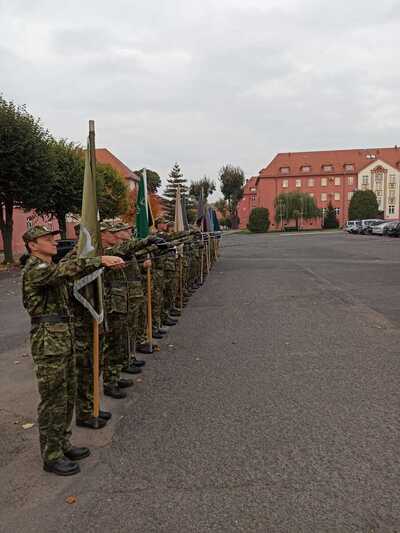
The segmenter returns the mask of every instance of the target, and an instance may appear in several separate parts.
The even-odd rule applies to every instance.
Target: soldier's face
[[[107,231],[103,231],[101,234],[102,242],[103,246],[107,247],[112,246],[118,243],[118,238],[116,237],[116,233],[114,233]]]
[[[129,240],[131,236],[129,230],[122,230],[118,232],[116,234],[121,241]]]
[[[57,242],[58,238],[54,235],[46,235],[36,239],[36,240],[28,244],[32,252],[40,254],[44,256],[52,257],[57,254]]]

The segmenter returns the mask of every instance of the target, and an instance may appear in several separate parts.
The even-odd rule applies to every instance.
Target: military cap
[[[38,238],[47,235],[55,235],[60,233],[60,231],[58,230],[53,230],[44,225],[37,225],[30,228],[24,233],[22,237],[25,243],[27,243],[37,239]]]
[[[123,231],[127,230],[132,229],[132,225],[126,224],[128,223],[118,222],[113,227],[113,232]]]

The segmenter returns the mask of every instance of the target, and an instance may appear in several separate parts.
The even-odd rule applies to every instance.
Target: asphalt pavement
[[[143,533],[238,532],[400,532],[399,434],[400,240],[333,233],[255,235],[237,234],[224,237],[221,257],[204,285],[191,299],[183,317],[162,342],[162,351],[147,357],[146,369],[125,401],[112,400],[113,422],[105,437],[81,432],[76,433],[79,443],[91,441],[93,455],[82,463],[82,474],[64,480],[41,471],[35,434],[11,427],[16,414],[10,407],[8,422],[1,426],[2,456],[0,463],[0,532],[110,531]],[[8,341],[3,329],[2,344],[12,348],[1,352],[0,381],[11,371],[3,401],[18,396],[12,385],[32,378],[29,358],[13,366],[15,339]],[[8,300],[0,302],[0,320],[11,321],[18,296],[8,295]],[[0,277],[1,294],[11,278]],[[20,336],[27,335],[19,317]]]

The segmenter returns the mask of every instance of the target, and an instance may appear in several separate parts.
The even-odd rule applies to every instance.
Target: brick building
[[[275,223],[275,198],[281,193],[297,191],[306,193],[315,198],[316,204],[324,213],[330,201],[336,211],[337,217],[341,226],[348,220],[348,207],[354,191],[361,189],[373,189],[377,196],[379,205],[386,219],[394,219],[399,216],[400,192],[400,149],[396,146],[393,148],[361,149],[307,152],[279,153],[266,167],[262,169],[256,179],[252,178],[245,184],[245,194],[238,207],[241,228],[246,227],[249,215],[253,207],[268,207],[270,214],[271,230],[281,230],[280,224]],[[304,228],[320,227],[322,219],[301,222]]]
[[[45,223],[54,229],[58,229],[58,222],[54,219],[51,220],[47,217],[38,217],[34,211],[26,212],[18,208],[14,208],[13,219],[14,226],[12,246],[14,254],[20,254],[24,252],[25,248],[22,238],[23,233],[27,230],[28,225]],[[129,190],[134,194],[138,191],[139,177],[132,171],[113,154],[108,149],[100,148],[96,150],[96,159],[98,163],[104,164],[108,164],[116,170],[126,180]],[[67,221],[67,236],[73,239],[75,234],[73,230],[73,222]],[[0,235],[0,251],[3,251],[3,242],[1,232]]]

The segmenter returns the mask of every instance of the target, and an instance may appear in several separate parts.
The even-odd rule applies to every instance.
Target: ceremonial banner
[[[146,238],[149,234],[149,228],[153,226],[154,222],[150,204],[148,200],[147,181],[147,174],[146,169],[143,169],[142,177],[141,175],[140,179],[139,188],[136,205],[136,236],[138,239],[142,239]]]
[[[94,123],[90,120],[89,127],[89,136],[87,142],[87,148],[85,154],[85,161],[84,180],[81,215],[79,239],[77,252],[79,257],[93,257],[101,255],[101,239],[98,216],[96,185],[95,152],[94,139]],[[95,321],[99,323],[103,320],[104,312],[103,314],[102,284],[101,275],[104,269],[98,269],[97,271],[74,282],[74,296],[90,313]],[[80,292],[82,288],[87,286],[96,280],[95,289],[84,295]]]
[[[180,232],[185,230],[182,209],[182,205],[181,196],[180,185],[178,184],[176,192],[175,207],[175,224],[174,231],[176,232]]]

